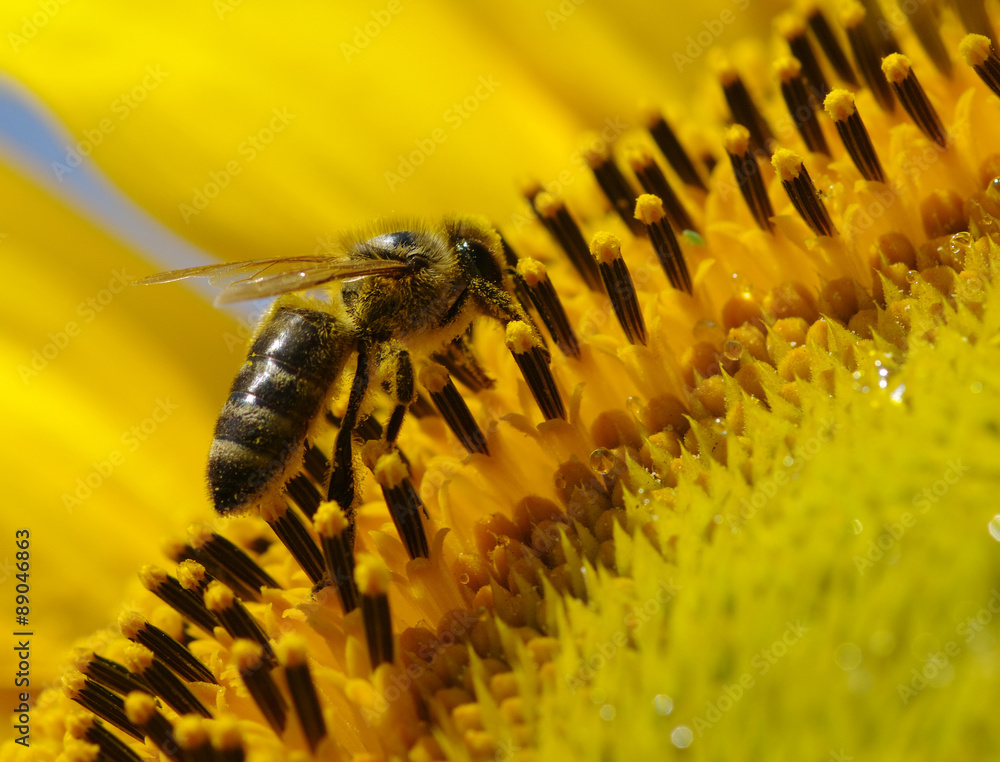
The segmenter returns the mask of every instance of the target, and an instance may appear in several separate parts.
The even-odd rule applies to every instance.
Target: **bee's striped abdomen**
[[[208,478],[216,511],[224,514],[240,510],[263,495],[297,451],[350,352],[350,336],[331,314],[298,307],[284,307],[276,310],[253,342],[245,364],[236,378],[217,422],[209,459]]]

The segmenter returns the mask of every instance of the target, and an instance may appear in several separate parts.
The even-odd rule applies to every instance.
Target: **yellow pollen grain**
[[[782,148],[777,150],[772,157],[772,165],[783,182],[791,182],[799,177],[803,164],[801,157],[791,150]]]
[[[209,585],[204,594],[204,601],[205,605],[210,611],[217,612],[225,611],[233,605],[235,599],[232,591],[224,584],[217,580],[213,580]]]
[[[201,548],[212,539],[213,533],[211,529],[207,524],[201,523],[197,523],[188,527],[188,533],[190,544],[197,549]]]
[[[780,14],[775,18],[774,27],[778,34],[786,40],[797,38],[801,36],[805,33],[805,28],[803,20],[797,13],[786,12]]]
[[[73,713],[68,716],[66,724],[67,732],[73,737],[82,739],[93,726],[96,719],[94,715],[82,713]]]
[[[213,747],[218,750],[223,751],[235,749],[240,747],[242,742],[241,734],[237,720],[232,717],[223,717],[216,720],[212,723],[210,731]]]
[[[378,458],[374,471],[377,483],[383,488],[398,489],[409,476],[408,468],[403,462],[398,451],[394,451]]]
[[[959,51],[967,65],[975,67],[983,65],[989,58],[992,53],[992,45],[990,39],[984,35],[974,34],[967,34],[962,40],[959,45]]]
[[[824,102],[824,107],[827,114],[836,122],[844,121],[848,119],[856,112],[855,101],[855,96],[849,91],[842,89],[834,89],[827,96]]]
[[[449,380],[449,373],[443,366],[437,363],[432,363],[422,368],[419,372],[418,376],[420,384],[432,394],[440,394],[445,388]]]
[[[205,579],[206,571],[203,565],[198,562],[188,558],[177,567],[177,578],[182,587],[188,590],[197,589]]]
[[[152,564],[144,564],[139,573],[140,580],[146,589],[155,589],[167,582],[168,576],[167,572],[162,568]]]
[[[299,635],[291,634],[282,638],[275,646],[275,652],[279,662],[282,666],[289,667],[300,667],[306,664],[308,648],[306,641]]]
[[[902,84],[910,75],[912,65],[910,59],[904,55],[897,53],[893,53],[883,58],[881,66],[883,72],[889,82],[898,85]]]
[[[147,648],[141,644],[131,643],[124,649],[123,662],[127,669],[134,674],[140,674],[144,672],[152,666],[154,658],[154,654]]]
[[[519,260],[516,271],[525,281],[529,287],[534,287],[547,279],[547,274],[545,265],[539,261],[531,258],[526,258]]]
[[[775,61],[773,65],[773,70],[782,83],[786,84],[801,75],[801,64],[798,59],[793,56],[782,56]]]
[[[76,696],[85,688],[87,680],[86,676],[81,672],[74,670],[70,670],[62,679],[63,686],[68,695],[72,698]]]
[[[739,72],[728,57],[724,54],[713,49],[710,65],[723,87],[727,87],[736,82],[739,78]]]
[[[179,746],[184,750],[195,750],[208,743],[209,737],[203,718],[195,716],[181,716],[175,724],[174,734]]]
[[[129,721],[133,724],[139,726],[145,725],[153,718],[156,713],[156,709],[153,697],[140,691],[132,691],[124,698],[124,705],[125,713]]]
[[[634,215],[635,219],[639,220],[644,224],[648,226],[654,225],[661,221],[665,216],[662,201],[659,197],[651,194],[641,194],[637,200]]]
[[[621,245],[618,237],[610,233],[601,231],[595,234],[592,239],[590,246],[590,251],[597,261],[602,264],[611,264],[621,257]]]
[[[856,28],[865,21],[867,14],[866,10],[863,5],[855,0],[846,0],[841,6],[839,10],[839,19],[844,28],[849,30]]]
[[[651,154],[643,148],[639,147],[630,147],[624,154],[625,160],[633,171],[641,171],[652,165],[653,161]]]
[[[724,146],[727,153],[739,157],[745,155],[749,148],[750,133],[748,129],[742,125],[735,124],[726,131],[724,138]]]
[[[242,672],[259,668],[262,664],[264,651],[262,645],[251,640],[242,638],[234,641],[231,651],[232,658],[238,669]]]
[[[73,739],[64,746],[63,755],[59,757],[60,762],[96,762],[101,759],[100,747],[84,740]]]
[[[530,327],[522,321],[513,321],[507,325],[506,330],[505,342],[507,347],[513,354],[523,354],[530,351],[534,346],[533,336]]]
[[[321,503],[316,512],[313,519],[315,528],[318,534],[327,537],[337,537],[346,529],[349,523],[346,515],[337,503],[331,501]]]
[[[128,611],[122,613],[118,619],[119,627],[123,635],[127,638],[135,637],[139,631],[145,627],[146,621],[138,612]]]
[[[387,594],[391,578],[391,573],[385,561],[380,557],[367,553],[362,552],[357,555],[355,570],[355,579],[359,592],[364,595],[371,597]]]
[[[535,196],[534,203],[538,211],[543,217],[554,218],[564,206],[562,202],[558,200],[551,194],[546,191],[542,191]]]

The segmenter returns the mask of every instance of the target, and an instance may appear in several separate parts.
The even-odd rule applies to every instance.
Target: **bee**
[[[476,317],[493,318],[508,329],[508,343],[546,419],[564,418],[564,408],[548,365],[548,352],[522,305],[516,298],[500,235],[482,218],[456,215],[435,223],[380,224],[363,234],[346,235],[333,255],[293,257],[204,266],[161,273],[136,282],[140,285],[160,284],[195,277],[210,278],[210,284],[222,287],[217,304],[278,296],[260,324],[216,424],[206,473],[215,510],[223,515],[247,512],[280,490],[301,467],[304,446],[314,425],[329,409],[352,355],[357,359],[326,480],[326,500],[336,501],[350,520],[356,487],[352,436],[371,390],[384,388],[394,404],[382,435],[389,448],[395,443],[406,412],[416,397],[414,363],[455,347]],[[298,292],[326,286],[330,297],[324,301]],[[519,328],[520,342],[510,340],[511,326]]]

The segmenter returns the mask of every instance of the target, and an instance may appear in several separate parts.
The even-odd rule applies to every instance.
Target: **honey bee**
[[[492,318],[508,328],[520,322],[521,347],[512,350],[546,419],[565,417],[563,405],[548,366],[548,352],[525,310],[515,297],[500,235],[482,218],[455,215],[437,223],[378,224],[363,234],[346,235],[332,256],[304,256],[204,266],[161,273],[136,282],[139,286],[204,276],[222,289],[216,301],[220,304],[279,296],[260,324],[216,424],[206,473],[215,510],[224,515],[249,511],[280,489],[301,467],[304,445],[316,420],[326,416],[352,355],[357,361],[326,478],[326,499],[337,502],[350,519],[355,492],[352,436],[370,391],[384,387],[394,404],[382,436],[390,448],[395,442],[407,410],[416,397],[414,362],[446,350],[463,335],[477,316]],[[297,292],[326,286],[330,297],[324,301]]]

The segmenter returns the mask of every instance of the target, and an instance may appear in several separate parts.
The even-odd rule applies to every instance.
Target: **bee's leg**
[[[392,451],[407,409],[416,397],[413,368],[409,354],[405,349],[396,348],[388,360],[394,367],[391,374],[396,405],[384,430],[385,441],[388,446],[388,452],[378,459],[373,470],[377,481],[382,489],[385,500],[398,532],[411,558],[429,557],[429,547],[421,516],[426,510],[409,476],[409,470],[399,453]]]
[[[480,278],[473,281],[469,287],[488,314],[504,324],[506,331],[506,342],[526,381],[535,400],[546,419],[565,418],[565,410],[549,366],[549,355],[538,333],[531,325],[529,318],[515,301],[503,290],[487,280]]]
[[[327,500],[337,502],[351,523],[350,540],[354,535],[352,506],[355,493],[355,478],[353,464],[352,434],[358,422],[358,414],[368,388],[370,375],[369,347],[362,342],[358,342],[357,368],[353,380],[348,402],[335,443],[330,476],[327,491]]]

